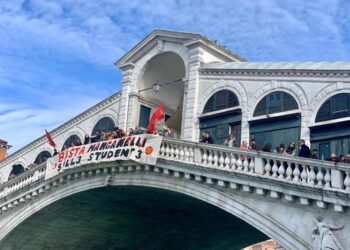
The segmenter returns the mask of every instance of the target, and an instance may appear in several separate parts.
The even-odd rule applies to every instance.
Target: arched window
[[[70,147],[72,144],[73,142],[74,144],[77,140],[78,139],[81,141],[80,137],[77,135],[74,134],[70,136],[65,142],[62,148],[63,150],[64,146]]]
[[[24,169],[23,165],[19,164],[16,164],[12,166],[12,169],[9,176],[9,180],[25,172],[25,167]]]
[[[344,93],[342,94],[338,94],[331,97],[325,101],[317,113],[316,118],[316,122],[326,121],[329,120],[341,118],[348,117],[350,116],[350,94]]]
[[[238,99],[235,94],[230,91],[226,90],[221,90],[212,95],[210,98],[207,102],[204,108],[203,113],[206,113],[220,110],[237,106],[239,105]]]
[[[113,120],[109,117],[104,117],[99,120],[94,127],[92,133],[92,135],[95,134],[96,131],[100,131],[103,130],[107,132],[114,130],[115,126],[115,124]]]
[[[47,151],[42,151],[36,158],[34,162],[35,164],[39,164],[45,162],[46,162],[47,159],[51,157],[52,157],[51,153]]]
[[[298,106],[296,101],[290,94],[280,91],[276,91],[264,97],[258,104],[254,112],[254,117],[257,116],[266,115],[274,113],[282,112],[287,111],[298,109]]]

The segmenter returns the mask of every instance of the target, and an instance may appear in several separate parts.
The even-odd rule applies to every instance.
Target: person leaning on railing
[[[295,156],[296,152],[295,143],[293,142],[291,142],[288,146],[283,153],[285,155]]]
[[[302,139],[299,141],[300,145],[300,149],[298,155],[299,157],[310,158],[311,152],[309,147],[305,144],[305,140],[303,139]]]
[[[225,140],[223,145],[226,146],[230,147],[234,147],[235,143],[235,136],[233,134],[229,134],[227,138]]]

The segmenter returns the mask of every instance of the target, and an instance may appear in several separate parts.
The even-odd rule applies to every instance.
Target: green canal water
[[[108,187],[88,191],[71,196],[54,203],[30,217],[11,232],[0,244],[0,250],[63,250],[76,249],[80,250],[121,249],[229,249],[237,250],[257,242],[268,239],[265,235],[239,219],[226,212],[204,202],[178,193],[151,188],[131,187]]]

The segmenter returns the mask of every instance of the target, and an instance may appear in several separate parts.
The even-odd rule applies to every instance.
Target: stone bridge
[[[349,165],[260,152],[242,150],[234,148],[163,138],[158,160],[155,166],[145,165],[130,161],[119,161],[86,165],[68,170],[55,177],[45,180],[45,168],[44,164],[0,186],[0,239],[4,238],[14,228],[30,216],[54,202],[70,195],[92,189],[109,185],[116,186],[139,186],[152,187],[174,191],[202,200],[226,211],[243,220],[278,242],[286,249],[324,249],[328,246],[332,249],[350,249],[350,217],[349,213],[350,199],[350,169]]]

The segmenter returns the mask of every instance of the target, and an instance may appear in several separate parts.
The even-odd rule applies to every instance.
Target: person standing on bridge
[[[203,137],[201,141],[200,142],[209,144],[213,144],[213,139],[211,137],[209,132],[208,131],[204,131],[203,133]]]
[[[311,152],[309,147],[305,144],[305,140],[303,139],[302,138],[299,142],[300,144],[300,148],[298,156],[299,156],[299,157],[310,158]]]
[[[251,142],[250,149],[257,151],[259,151],[259,147],[256,141],[256,139],[252,139]]]

